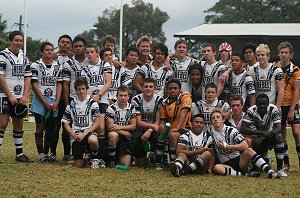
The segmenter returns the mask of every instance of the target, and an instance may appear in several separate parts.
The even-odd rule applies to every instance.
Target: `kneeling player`
[[[88,95],[88,89],[89,87],[86,78],[80,77],[74,83],[77,96],[74,98],[66,108],[62,121],[66,130],[69,134],[72,139],[74,140],[72,144],[72,153],[74,157],[74,165],[77,167],[83,167],[84,165],[83,155],[88,147],[90,148],[91,152],[91,168],[105,167],[105,163],[101,160],[98,159],[98,151],[99,145],[97,135],[95,131],[99,125],[99,117],[100,113],[98,104]],[[72,127],[70,127],[70,123],[72,123]]]
[[[212,128],[210,128],[209,132],[211,136],[208,141],[208,144],[212,144],[216,152],[219,163],[215,165],[213,170],[215,174],[222,175],[227,175],[236,176],[245,175],[248,168],[251,163],[267,173],[269,178],[280,178],[280,176],[274,171],[269,166],[260,155],[259,155],[251,148],[249,148],[247,143],[244,138],[237,129],[224,125],[225,117],[223,111],[219,109],[214,109],[211,114]],[[249,174],[249,176],[259,176],[258,171],[256,175]]]
[[[211,153],[208,148],[205,148],[209,135],[203,132],[204,124],[204,118],[202,114],[198,114],[193,116],[192,125],[192,130],[185,129],[181,129],[187,131],[180,136],[178,142],[176,152],[177,150],[177,157],[175,162],[171,162],[170,166],[170,170],[173,176],[177,176],[178,177],[184,174],[197,172],[204,173],[208,172],[211,173],[212,168],[214,164],[214,160],[212,160]],[[209,166],[206,165],[209,163]]]

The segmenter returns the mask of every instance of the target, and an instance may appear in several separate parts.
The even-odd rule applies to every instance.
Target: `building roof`
[[[205,36],[209,37],[220,36],[277,36],[300,36],[300,23],[246,23],[244,24],[203,24],[193,28],[180,32],[175,34],[174,37],[182,37]]]

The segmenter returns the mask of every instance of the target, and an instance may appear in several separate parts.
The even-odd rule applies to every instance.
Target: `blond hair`
[[[152,42],[151,39],[147,36],[143,36],[141,37],[137,40],[136,47],[138,47],[138,49],[142,41],[143,43],[145,41],[150,43],[151,46]]]
[[[270,50],[267,44],[259,44],[258,48],[257,46],[255,53],[256,51],[256,55],[258,52],[267,53],[265,54],[270,55]]]

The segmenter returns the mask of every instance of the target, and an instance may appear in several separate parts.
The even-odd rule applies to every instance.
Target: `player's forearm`
[[[75,133],[70,126],[70,124],[68,123],[64,123],[64,127],[68,134],[74,139],[76,138],[75,135]]]
[[[284,81],[277,81],[277,87],[278,91],[276,103],[277,108],[280,109],[283,99],[284,95]]]
[[[248,147],[248,145],[245,140],[240,143],[236,145],[227,145],[226,150],[241,151],[243,151],[247,149]]]
[[[105,83],[105,84],[99,92],[98,94],[102,96],[111,88],[112,82],[110,81],[106,82]]]
[[[187,109],[182,109],[181,114],[180,112],[180,116],[178,122],[176,126],[179,130],[180,129],[184,122],[185,122],[187,114],[188,114],[189,110]]]
[[[66,107],[69,103],[70,88],[70,81],[65,81],[64,79],[63,84],[63,89],[64,103]]]
[[[42,93],[38,87],[37,81],[36,83],[33,83],[32,85],[32,89],[33,91],[40,100],[45,104],[48,102],[45,98]]]
[[[24,96],[28,97],[29,95],[30,87],[31,77],[24,77]]]
[[[299,80],[294,82],[293,98],[290,108],[290,109],[294,109],[297,104],[298,104],[300,92],[300,82]]]
[[[61,98],[62,92],[62,82],[58,82],[56,88],[56,102],[60,103],[59,102]]]
[[[120,129],[121,130],[125,131],[130,132],[134,131],[136,129],[136,125],[135,124],[131,124],[126,126],[121,126]]]

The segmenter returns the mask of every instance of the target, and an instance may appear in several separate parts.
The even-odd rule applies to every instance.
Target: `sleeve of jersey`
[[[65,112],[64,113],[61,121],[64,123],[71,123],[72,121],[71,113],[69,104],[66,108]]]
[[[300,80],[300,71],[298,67],[296,69],[298,70],[294,71],[293,74],[293,79],[296,80]],[[295,66],[294,69],[295,70]]]
[[[108,107],[105,114],[105,119],[110,119],[108,118],[114,119],[115,116],[113,115],[115,115],[113,109],[110,107]]]
[[[136,75],[139,76],[141,76],[143,79],[146,78],[146,71],[145,73],[146,67],[144,66],[142,66],[141,69],[138,70]]]
[[[281,68],[277,68],[275,71],[275,79],[276,81],[280,81],[284,79],[284,77],[283,72]]]
[[[224,112],[231,112],[232,111],[230,105],[226,102],[224,102],[222,109]]]
[[[57,76],[57,82],[63,82],[63,69],[62,69],[60,70],[59,71],[59,72]]]
[[[112,74],[112,69],[111,65],[107,62],[105,62],[104,67],[104,73],[108,73]]]
[[[274,107],[272,114],[272,119],[274,123],[281,123],[281,117],[280,113],[276,107],[275,105],[275,109]]]
[[[27,64],[25,66],[25,70],[24,77],[32,77],[32,72],[30,66],[31,66],[27,58]]]
[[[192,99],[190,95],[189,94],[185,94],[182,98],[182,109],[186,109],[191,110],[192,106]]]
[[[136,118],[136,112],[134,106],[133,108],[132,106],[131,111],[130,119]]]
[[[192,105],[192,114],[193,116],[199,114],[200,114],[200,112],[196,104],[193,102]]]
[[[62,73],[63,75],[63,80],[66,81],[70,81],[71,79],[71,74],[70,67],[68,63],[68,62],[64,64]]]
[[[185,145],[187,146],[188,144],[188,138],[186,134],[182,134],[182,136],[181,134],[178,140],[178,144]]]
[[[218,78],[225,72],[225,68],[226,69],[224,65],[220,65],[222,66],[219,66],[217,74],[217,78]]]
[[[224,88],[223,92],[226,93],[230,93],[230,87],[228,82],[226,82],[225,86],[224,84]]]
[[[252,123],[253,121],[253,116],[251,111],[249,110],[247,110],[244,115],[243,120],[244,121],[248,123]]]
[[[93,104],[91,106],[91,114],[93,118],[94,119],[99,116],[100,116],[99,104],[98,106],[97,102],[93,102]]]
[[[214,148],[214,142],[211,136],[210,135],[205,145],[203,146],[206,148]]]
[[[38,66],[36,63],[32,63],[30,67],[31,69],[32,75],[31,80],[37,80],[38,76],[38,68],[37,70]]]
[[[234,130],[233,132],[232,130],[232,137],[234,141],[238,144],[241,143],[244,139],[243,135],[239,133],[239,131],[235,129]]]
[[[255,86],[253,78],[251,76],[247,76],[245,79],[245,84],[246,90],[248,95],[255,93]]]
[[[7,60],[2,51],[0,54],[0,75],[2,75],[6,72],[5,71],[7,63]]]

